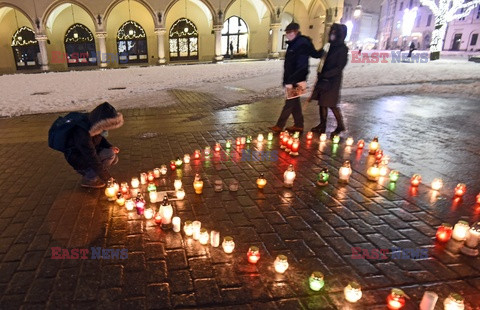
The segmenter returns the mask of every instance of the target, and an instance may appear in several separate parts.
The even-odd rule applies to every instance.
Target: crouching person
[[[123,124],[123,115],[107,102],[96,107],[91,113],[85,113],[73,112],[63,117],[58,118],[49,131],[49,146],[55,149],[63,152],[67,161],[82,177],[81,186],[91,188],[101,188],[105,186],[104,182],[111,177],[108,168],[118,162],[118,157],[119,149],[111,145],[106,138],[109,130],[121,127]]]

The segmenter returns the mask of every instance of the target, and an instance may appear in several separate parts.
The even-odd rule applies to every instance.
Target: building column
[[[221,61],[223,60],[222,49],[222,33],[223,25],[214,25],[213,30],[214,30],[215,38],[215,56],[214,60],[217,62]]]
[[[272,32],[271,37],[271,52],[270,57],[273,58],[278,58],[279,56],[278,48],[279,42],[279,32],[281,25],[282,24],[276,23],[270,25],[270,28]]]
[[[154,30],[157,36],[158,52],[158,64],[164,64],[166,63],[165,54],[165,46],[164,39],[166,31],[166,29],[164,28],[158,28]]]
[[[40,34],[35,36],[35,39],[38,41],[40,53],[40,58],[41,68],[44,72],[49,70],[48,60],[47,41],[48,39],[46,35],[42,35]]]
[[[99,51],[97,57],[97,62],[101,68],[102,66],[103,68],[108,66],[108,60],[106,48],[106,38],[107,34],[104,32],[96,32],[96,37],[98,41],[99,47]]]

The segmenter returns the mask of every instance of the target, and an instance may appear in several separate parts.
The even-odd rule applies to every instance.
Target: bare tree
[[[447,24],[451,21],[464,17],[470,14],[475,7],[480,4],[480,0],[420,0],[421,4],[427,6],[432,12],[435,18],[435,28],[432,34],[432,39],[430,47],[431,56],[431,60],[439,59],[446,33]]]

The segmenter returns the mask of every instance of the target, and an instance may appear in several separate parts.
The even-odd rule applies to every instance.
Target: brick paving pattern
[[[116,308],[135,309],[151,308],[299,309],[385,309],[385,301],[391,287],[402,288],[409,297],[405,309],[417,309],[424,290],[436,291],[440,297],[436,309],[442,309],[444,298],[454,290],[466,298],[467,309],[480,309],[480,258],[448,254],[443,246],[435,242],[436,227],[446,221],[453,224],[461,217],[471,222],[479,219],[473,208],[473,194],[468,194],[460,204],[453,203],[447,192],[446,199],[431,200],[429,188],[421,184],[416,195],[412,193],[406,176],[401,176],[394,190],[386,182],[372,183],[365,178],[366,166],[372,159],[366,150],[361,153],[346,149],[342,143],[336,151],[328,141],[320,151],[317,137],[309,144],[302,136],[300,155],[294,158],[279,149],[277,136],[272,143],[251,144],[250,150],[279,152],[278,161],[259,160],[241,161],[242,149],[232,148],[230,152],[213,153],[210,160],[196,160],[156,181],[159,190],[172,190],[174,178],[182,177],[187,198],[174,203],[175,214],[183,220],[199,220],[206,229],[220,231],[221,236],[232,235],[236,244],[234,254],[225,254],[220,247],[204,246],[181,233],[161,230],[155,223],[106,200],[102,190],[85,190],[80,187],[80,179],[64,161],[62,155],[49,149],[46,144],[46,131],[57,115],[36,115],[0,120],[0,190],[0,309],[35,308]],[[269,122],[228,124],[228,109],[222,112],[222,103],[201,93],[173,91],[180,104],[164,109],[137,109],[124,111],[126,123],[122,128],[111,132],[109,140],[121,148],[120,163],[111,170],[118,181],[126,181],[186,153],[237,137],[248,135],[255,137]],[[94,247],[128,249],[128,259],[77,259],[65,260],[51,259],[52,247],[73,249]],[[372,248],[428,248],[428,258],[404,260],[400,259],[352,259],[352,247]],[[348,304],[343,297],[343,287],[353,279],[362,285],[363,297],[358,304]],[[325,286],[319,293],[308,289],[308,277],[315,269],[325,274]],[[338,169],[345,159],[350,159],[354,170],[350,184],[337,182]],[[240,186],[238,192],[215,192],[212,184],[218,178],[227,183],[238,179]],[[287,255],[290,266],[284,275],[275,274],[273,262],[277,254]],[[297,174],[293,189],[283,187],[283,173],[289,164],[293,164]],[[322,188],[315,186],[316,175],[324,166],[331,171],[330,185]],[[247,262],[246,251],[251,244],[260,247],[261,258],[255,266]],[[203,195],[196,195],[192,186],[195,173],[200,173],[204,182]],[[257,190],[255,181],[262,172],[269,182],[263,190]],[[214,117],[223,117],[225,122],[210,122]],[[259,114],[272,112],[264,109]]]

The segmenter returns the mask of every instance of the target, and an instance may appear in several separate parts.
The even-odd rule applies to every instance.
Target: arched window
[[[32,68],[39,68],[38,58],[38,54],[40,51],[39,47],[38,42],[35,38],[35,34],[32,29],[24,26],[18,29],[12,37],[12,47],[17,69],[18,70]]]
[[[96,53],[94,37],[92,33],[86,26],[77,23],[71,26],[67,31],[65,35],[65,45],[67,61],[68,66],[76,66],[95,65],[97,62],[97,57]]]
[[[119,63],[135,63],[148,62],[147,41],[145,32],[143,28],[138,24],[135,21],[129,20],[122,25],[119,30],[117,34],[117,43],[119,58]]]
[[[171,28],[169,34],[169,43],[170,59],[171,61],[180,60],[198,60],[198,33],[195,24],[191,21],[185,18],[181,18],[174,23]]]
[[[222,54],[227,57],[233,58],[233,56],[238,57],[247,57],[248,45],[248,28],[244,20],[237,16],[232,16],[225,21],[223,25],[222,34]]]

